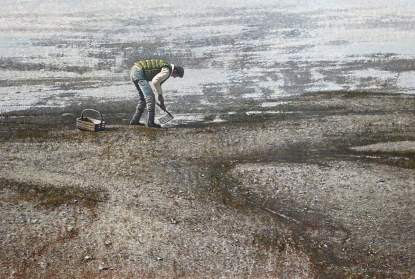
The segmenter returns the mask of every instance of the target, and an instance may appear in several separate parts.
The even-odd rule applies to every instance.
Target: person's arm
[[[170,73],[169,69],[165,67],[166,68],[162,68],[162,69],[151,81],[155,88],[158,96],[162,96],[163,91],[162,93],[161,83],[168,79],[170,75]]]
[[[166,109],[164,102],[164,98],[163,95],[158,95],[158,98],[160,106],[163,110],[167,110]]]

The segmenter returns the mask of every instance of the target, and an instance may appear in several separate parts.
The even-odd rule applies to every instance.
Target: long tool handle
[[[166,110],[168,109],[163,108],[160,104],[156,102],[156,103],[160,109],[161,109],[168,114],[170,115],[172,114],[168,111]]]

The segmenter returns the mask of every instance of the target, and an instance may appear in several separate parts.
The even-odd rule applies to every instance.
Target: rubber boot
[[[147,113],[148,111],[147,118],[147,127],[156,128],[161,128],[161,126],[157,124],[154,123],[155,115],[155,100],[154,95],[149,95],[145,97],[147,108]]]
[[[155,113],[154,109],[153,111],[148,111],[147,127],[154,128],[160,128],[162,127],[158,124],[154,123]]]
[[[142,115],[143,111],[141,111],[137,110],[131,119],[129,124],[132,125],[136,125],[143,126],[145,125],[139,122]]]

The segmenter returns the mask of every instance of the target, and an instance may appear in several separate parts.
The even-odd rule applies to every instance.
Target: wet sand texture
[[[415,161],[413,146],[415,141],[414,98],[407,95],[325,93],[281,100],[285,114],[269,117],[253,115],[241,121],[205,124],[198,127],[184,126],[160,130],[113,125],[104,132],[92,133],[49,126],[47,131],[35,133],[12,123],[0,126],[10,131],[0,144],[0,203],[2,252],[0,256],[0,274],[5,278],[158,278],[162,277],[201,278],[413,278],[415,271],[414,175]]]
[[[415,12],[412,0],[388,1],[335,0],[279,1],[224,0],[216,1],[193,0],[191,5],[176,0],[158,1],[105,0],[101,1],[47,0],[11,1],[2,0],[0,15],[0,278],[389,278],[415,278],[415,172],[414,144],[415,72]],[[166,105],[176,118],[161,130],[127,127],[137,101],[136,90],[129,80],[128,71],[134,61],[144,57],[161,57],[185,67],[185,79],[165,82]],[[86,107],[102,111],[108,125],[105,132],[95,133],[81,132],[75,129],[75,120]]]

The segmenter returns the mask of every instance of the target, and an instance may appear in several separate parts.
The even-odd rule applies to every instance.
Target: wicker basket
[[[81,117],[77,118],[76,121],[76,125],[78,129],[88,131],[92,131],[96,132],[99,131],[103,131],[105,128],[105,124],[106,124],[103,118],[102,113],[96,110],[92,109],[84,109],[81,114]],[[100,120],[89,117],[84,116],[85,111],[92,111],[100,115]]]

